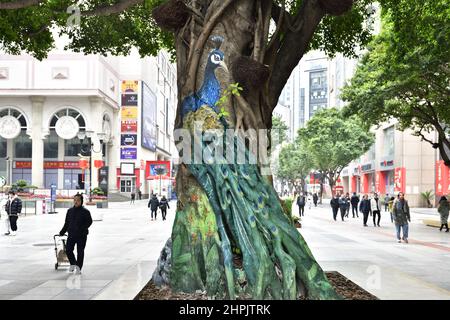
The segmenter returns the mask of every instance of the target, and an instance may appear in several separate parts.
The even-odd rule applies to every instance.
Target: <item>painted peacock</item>
[[[201,143],[203,151],[203,162],[185,164],[193,177],[184,199],[179,200],[172,235],[172,249],[170,279],[172,289],[188,292],[199,290],[206,290],[209,296],[232,299],[246,297],[254,299],[297,299],[300,294],[305,294],[312,299],[339,299],[302,237],[284,213],[274,189],[260,173],[257,165],[250,161],[254,156],[245,147],[241,139],[236,136],[231,144],[218,139],[208,143],[192,139],[193,143]],[[190,130],[190,134],[197,134],[195,123],[200,121],[203,125],[200,131],[213,130],[222,130],[228,126],[224,118],[219,116],[216,104],[221,94],[221,86],[214,72],[219,66],[225,69],[224,54],[220,49],[223,39],[217,36],[212,38],[215,47],[209,54],[205,69],[204,82],[198,91],[184,99],[182,103],[182,114],[183,128]],[[240,148],[244,148],[248,162],[244,164],[237,164],[236,159],[231,164],[222,157],[213,157],[218,147],[224,148],[226,154],[232,153]]]

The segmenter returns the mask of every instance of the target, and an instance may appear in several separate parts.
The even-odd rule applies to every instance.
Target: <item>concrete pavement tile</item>
[[[29,296],[27,295],[34,296],[50,296],[52,297],[57,295],[61,293],[66,290],[66,287],[37,287],[23,293],[22,295],[25,296]]]
[[[41,295],[37,295],[35,296],[31,295],[21,295],[13,298],[12,300],[50,300],[55,296]]]
[[[12,295],[0,294],[0,300],[10,300],[17,296],[18,295],[10,294]]]

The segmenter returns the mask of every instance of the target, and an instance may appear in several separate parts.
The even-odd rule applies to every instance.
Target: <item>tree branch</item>
[[[144,0],[122,0],[117,3],[113,5],[109,6],[100,7],[87,11],[81,12],[82,17],[83,16],[105,16],[122,12],[133,6],[144,2]]]
[[[37,5],[44,1],[42,0],[16,0],[18,1],[6,2],[0,2],[0,10],[12,10],[25,8],[36,5]]]
[[[273,66],[273,72],[270,81],[269,90],[270,104],[273,109],[276,105],[280,94],[292,71],[296,66],[306,51],[316,29],[321,20],[325,15],[324,11],[320,6],[317,0],[305,0],[302,5],[299,11],[295,17],[294,24],[301,27],[297,32],[287,31],[282,44],[277,54],[276,60]]]

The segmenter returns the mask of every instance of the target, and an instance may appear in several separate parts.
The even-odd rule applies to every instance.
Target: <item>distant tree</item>
[[[335,108],[321,110],[317,113],[307,122],[306,127],[299,129],[298,134],[299,141],[306,146],[307,151],[313,160],[313,166],[321,175],[321,195],[323,192],[323,186],[324,178],[327,178],[332,190],[343,168],[366,152],[374,142],[374,135],[368,131],[368,130],[357,116],[344,117],[340,111]]]

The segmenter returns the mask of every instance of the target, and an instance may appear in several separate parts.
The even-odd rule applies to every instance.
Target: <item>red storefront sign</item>
[[[394,175],[394,192],[405,192],[406,180],[406,169],[402,167],[400,168],[395,168]]]
[[[375,181],[376,192],[379,194],[383,194],[386,192],[385,177],[384,172],[381,171],[377,171],[376,174],[376,183]]]
[[[351,179],[351,192],[356,192],[357,190],[357,178],[356,176],[352,176]]]
[[[121,122],[121,132],[124,133],[136,133],[137,131],[137,120],[124,120],[122,121]]]
[[[73,161],[45,161],[44,164],[44,169],[80,169],[79,162]],[[15,164],[15,168],[22,169],[31,169],[32,167],[32,162],[30,161],[16,161]]]
[[[441,160],[436,162],[436,195],[446,195],[449,193],[450,187],[450,171],[448,167],[443,163],[445,162]]]

